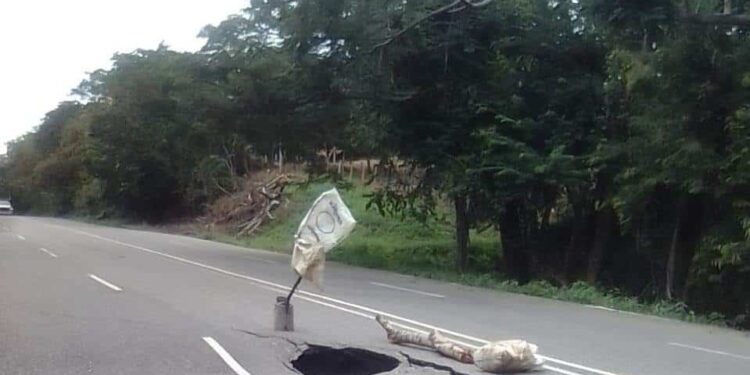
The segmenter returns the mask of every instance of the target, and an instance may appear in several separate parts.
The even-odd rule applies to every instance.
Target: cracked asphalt
[[[750,374],[750,339],[746,333],[611,311],[556,301],[501,293],[330,263],[326,269],[325,292],[316,291],[305,284],[295,301],[295,333],[273,332],[273,306],[277,295],[283,295],[294,280],[286,255],[253,250],[175,235],[103,227],[56,219],[24,217],[0,217],[0,374],[295,374],[291,362],[309,345],[362,348],[395,357],[402,363],[391,374],[479,374],[473,366],[456,363],[427,350],[390,345],[372,316],[381,312],[403,325],[427,331],[435,325],[453,339],[479,346],[486,340],[522,338],[539,345],[541,354],[549,358],[542,374],[582,375],[667,374]]]

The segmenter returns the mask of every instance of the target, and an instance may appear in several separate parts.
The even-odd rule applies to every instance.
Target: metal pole
[[[290,302],[292,296],[295,292],[302,280],[302,278],[303,277],[299,276],[289,293],[286,299],[286,306],[285,306],[288,313]]]

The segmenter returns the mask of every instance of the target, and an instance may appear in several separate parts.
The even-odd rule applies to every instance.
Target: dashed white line
[[[121,288],[111,283],[110,283],[103,279],[95,275],[89,273],[89,277],[94,280],[108,287],[109,288],[118,292],[121,292],[122,290]]]
[[[620,310],[603,306],[593,305],[584,305],[585,307],[609,312],[634,316],[645,318],[661,320],[666,321],[670,321],[671,319],[666,318],[654,315],[649,315],[635,312]]]
[[[402,291],[431,297],[438,298],[447,298],[443,295],[420,291],[418,290],[407,288],[397,286],[388,284],[376,282],[370,282],[371,285],[379,286],[385,288]]]
[[[740,359],[745,360],[750,360],[750,356],[746,356],[727,352],[716,350],[704,348],[696,346],[689,345],[673,342],[671,342],[667,345],[678,347],[709,353],[719,355]]]
[[[16,235],[16,237],[20,240],[26,240],[26,238],[24,236],[20,235]]]
[[[54,258],[58,258],[58,255],[44,248],[40,248],[39,250],[45,253]]]
[[[264,259],[260,259],[257,261],[263,262],[261,263],[276,265],[281,264],[281,263],[276,261]]]
[[[585,305],[585,307],[612,312],[620,312],[622,311],[618,310],[612,308],[609,308],[604,306],[592,305]]]
[[[211,337],[203,337],[203,339],[221,358],[237,375],[251,375],[248,371],[243,368],[217,341]]]
[[[268,264],[272,264],[276,265],[281,263],[280,262],[272,260],[260,258],[252,256],[247,256],[246,258],[251,260],[254,262],[260,262]]]
[[[442,333],[482,344],[490,343],[490,341],[449,330],[378,310],[309,292],[299,289],[297,298],[373,320],[374,316],[359,311],[363,311],[373,314],[379,314],[391,319],[395,319],[412,325],[432,330],[437,330]],[[250,281],[264,288],[283,293],[288,292],[290,288],[283,285],[241,274],[169,254],[90,233],[54,224],[46,224],[51,226],[82,235],[149,253],[223,274]],[[538,357],[550,362],[601,375],[618,375],[614,373],[546,356],[538,355]],[[563,370],[562,374],[567,375],[580,375],[580,374]],[[545,369],[556,372],[558,368],[545,365]],[[451,340],[460,343],[465,344],[467,343],[456,340]],[[332,302],[327,303],[320,300]],[[413,329],[415,327],[407,327]]]

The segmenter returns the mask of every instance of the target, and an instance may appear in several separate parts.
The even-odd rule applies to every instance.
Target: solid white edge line
[[[48,250],[44,248],[40,248],[40,252],[41,251],[45,253],[54,258],[58,258],[58,255],[55,254]]]
[[[374,314],[379,314],[388,318],[397,320],[432,330],[437,330],[444,334],[457,337],[484,344],[490,343],[490,341],[474,337],[439,327],[420,322],[360,305],[354,304],[309,292],[298,290],[297,298],[350,313],[370,319],[375,317],[366,314],[319,301],[311,298],[301,298],[305,295]],[[58,228],[112,243],[153,254],[227,275],[247,280],[278,291],[289,292],[290,287],[226,270],[165,253],[90,233],[53,224],[46,224]],[[618,375],[618,374],[581,365],[548,356],[538,355],[538,357],[550,362],[601,375]],[[451,340],[460,343],[461,341]]]
[[[746,360],[750,360],[750,356],[745,356],[722,351],[704,348],[701,347],[684,344],[673,342],[671,342],[667,345],[674,346],[704,352],[740,359]]]
[[[24,236],[20,235],[16,235],[16,237],[20,240],[26,240],[26,238]]]
[[[111,289],[120,292],[123,290],[121,288],[115,285],[110,283],[103,279],[93,274],[89,274],[89,277],[103,285],[104,285]]]
[[[370,282],[371,285],[379,286],[385,288],[402,291],[431,297],[438,298],[446,298],[446,296],[434,293],[420,291],[418,290],[402,287],[397,286],[383,283],[375,282]]]
[[[211,337],[203,337],[202,339],[212,348],[231,369],[238,375],[251,375],[248,371],[243,368],[217,341]]]

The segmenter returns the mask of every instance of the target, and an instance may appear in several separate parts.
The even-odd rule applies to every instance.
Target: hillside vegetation
[[[693,311],[683,303],[663,300],[651,301],[640,301],[617,290],[607,290],[582,282],[566,285],[553,281],[537,280],[523,285],[494,272],[492,268],[500,241],[492,231],[473,233],[468,264],[464,272],[456,272],[451,261],[455,245],[452,222],[443,221],[422,222],[409,217],[402,218],[384,217],[374,207],[368,208],[370,188],[346,184],[343,188],[339,185],[339,192],[358,223],[353,233],[342,244],[329,254],[328,259],[343,263],[459,283],[467,285],[586,304],[695,322],[723,325],[727,324],[725,317],[717,313],[700,314]],[[293,244],[293,236],[310,206],[321,193],[337,185],[332,182],[321,182],[292,189],[287,196],[288,202],[279,209],[274,217],[256,236],[246,238],[236,237],[230,230],[191,230],[192,234],[253,248],[264,249],[290,254]],[[444,207],[446,217],[450,218],[450,210]]]
[[[36,129],[9,143],[7,159],[0,168],[0,191],[9,191],[19,212],[77,214],[160,223],[203,216],[211,203],[242,191],[242,180],[260,171],[299,167],[313,180],[325,172],[347,181],[346,167],[329,169],[343,160],[368,160],[368,196],[347,192],[368,231],[355,235],[336,257],[374,267],[423,269],[448,275],[482,275],[480,280],[525,288],[552,285],[577,295],[585,284],[639,301],[677,306],[703,314],[718,312],[733,326],[750,327],[750,17],[747,0],[299,0],[252,0],[245,11],[200,31],[206,45],[197,52],[176,52],[165,46],[114,55],[111,67],[92,72],[74,91],[75,98],[51,109]],[[280,247],[287,229],[273,225],[252,240],[259,246]]]
[[[349,207],[358,224],[351,236],[331,255],[330,259],[372,268],[378,268],[409,272],[445,272],[453,269],[452,255],[455,247],[452,222],[432,219],[424,223],[408,216],[403,219],[397,217],[383,216],[373,207],[367,210],[370,191],[364,187],[350,187],[339,190],[345,202]],[[293,235],[310,206],[321,193],[333,187],[332,183],[317,183],[312,185],[293,190],[289,198],[289,204],[256,236],[245,239],[243,243],[251,247],[289,252],[292,247]],[[493,238],[495,234],[491,231],[472,237],[472,256],[468,267],[475,272],[491,272],[492,258],[496,252],[498,238]]]

